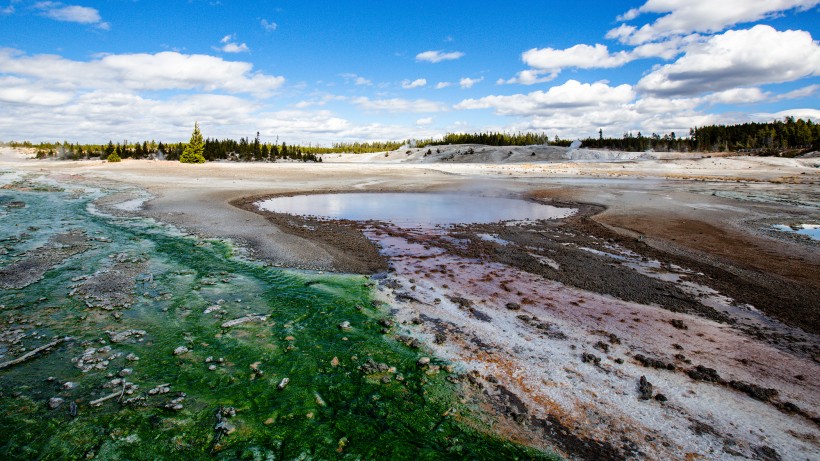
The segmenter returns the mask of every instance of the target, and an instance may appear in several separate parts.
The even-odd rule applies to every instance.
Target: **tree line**
[[[605,138],[600,130],[598,138],[589,138],[582,140],[582,146],[590,148],[607,148],[617,150],[640,152],[649,150],[662,151],[733,152],[737,152],[761,155],[784,155],[789,156],[820,149],[820,125],[810,120],[796,119],[792,117],[787,117],[782,120],[761,123],[756,122],[732,125],[709,125],[690,129],[688,137],[677,137],[674,132],[662,135],[654,134],[645,137],[639,132],[635,135],[628,133],[619,138]]]
[[[673,133],[643,135],[645,134],[628,132],[619,137],[604,137],[603,130],[599,130],[596,136],[580,140],[582,147],[638,152],[653,150],[658,151],[738,152],[756,155],[774,155],[791,156],[814,150],[820,150],[820,124],[807,120],[788,117],[780,120],[729,125],[709,125],[689,129],[688,136],[680,137]],[[549,145],[569,147],[573,141],[555,136],[551,138],[545,133],[523,132],[514,133],[494,132],[468,133],[449,133],[442,137],[417,140],[372,142],[335,143],[328,147],[319,146],[289,145],[284,142],[263,142],[258,131],[255,138],[225,139],[205,138],[202,148],[202,156],[207,161],[273,161],[284,160],[310,162],[321,162],[320,154],[341,153],[365,153],[391,151],[403,147],[421,147],[451,144],[478,144],[496,146]],[[9,146],[35,148],[38,158],[54,157],[75,160],[94,158],[107,158],[112,155],[124,159],[156,158],[170,160],[179,160],[189,143],[165,143],[153,141],[131,142],[127,141],[116,142],[110,141],[106,144],[54,143],[9,142]]]

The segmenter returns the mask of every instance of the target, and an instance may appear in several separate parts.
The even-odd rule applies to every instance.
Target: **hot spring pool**
[[[374,220],[386,221],[402,226],[425,226],[484,223],[507,221],[538,220],[564,218],[572,215],[577,210],[570,208],[561,208],[524,200],[470,195],[435,193],[341,193],[331,194],[300,195],[288,197],[275,197],[258,203],[259,208],[268,211],[298,215],[308,215],[331,219],[345,219],[361,221]]]

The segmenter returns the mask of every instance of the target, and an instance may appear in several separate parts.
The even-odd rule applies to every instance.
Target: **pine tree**
[[[189,142],[185,147],[179,158],[180,163],[205,163],[204,152],[204,145],[203,138],[198,126],[198,122],[197,122]]]

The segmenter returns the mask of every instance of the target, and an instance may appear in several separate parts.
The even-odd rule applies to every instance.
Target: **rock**
[[[59,397],[53,397],[49,399],[48,404],[49,408],[51,409],[55,409],[62,405],[64,403],[64,399],[63,399]]]
[[[217,305],[212,305],[205,309],[204,314],[209,314],[213,312],[217,311],[221,312],[224,311],[221,306]]]
[[[701,365],[697,365],[695,369],[690,369],[687,373],[689,377],[695,380],[709,382],[722,382],[721,378],[715,369],[709,368]]]
[[[512,310],[515,311],[520,310],[521,307],[520,304],[513,302],[509,302],[505,304],[505,306],[508,310]]]
[[[347,330],[351,329],[351,325],[349,321],[344,321],[337,326],[342,330]]]
[[[261,322],[266,321],[269,317],[268,315],[256,314],[251,314],[249,315],[232,320],[224,322],[221,325],[222,328],[228,328],[245,323],[250,322]]]
[[[77,387],[77,384],[73,382],[65,382],[62,387],[67,390],[73,389]]]
[[[161,384],[150,390],[148,392],[149,395],[167,394],[170,390],[170,384]]]
[[[230,406],[226,407],[222,407],[220,412],[223,417],[227,418],[231,418],[235,416],[236,416],[236,409],[233,407]]]
[[[605,353],[609,352],[609,346],[608,344],[601,341],[597,341],[593,346],[594,348],[599,350]]]
[[[336,357],[334,356],[331,360],[330,364],[331,364],[332,367],[337,367],[339,364],[340,363],[338,357]]]
[[[424,367],[429,365],[431,360],[429,357],[422,357],[417,361],[417,365],[420,367]]]
[[[645,376],[641,376],[639,380],[639,384],[638,388],[639,392],[639,400],[648,400],[652,398],[653,390],[653,385],[647,380]]]
[[[384,363],[376,363],[373,359],[369,359],[359,366],[359,370],[366,375],[378,373],[383,373],[389,371],[390,367]]]
[[[217,366],[212,364],[213,365],[209,365],[208,368],[209,371],[215,371],[217,368]]]
[[[183,346],[178,346],[180,347],[175,348],[173,352],[173,354],[178,356],[189,352],[190,351],[187,347]]]
[[[126,356],[126,360],[131,361],[136,361],[140,360],[140,357],[132,353],[130,353]]]
[[[768,388],[763,388],[754,384],[742,381],[730,381],[729,386],[737,390],[745,393],[756,400],[767,402],[778,395],[778,391],[776,389]]]
[[[290,379],[286,377],[282,379],[278,385],[277,388],[281,390],[285,388],[289,383]]]
[[[106,331],[112,343],[120,343],[125,341],[132,337],[141,337],[145,335],[146,331],[142,330],[131,329],[120,332]]]
[[[131,375],[133,373],[133,369],[129,368],[125,368],[121,370],[120,371],[118,374],[120,377],[123,377]]]
[[[646,367],[660,369],[675,370],[675,365],[671,363],[667,363],[657,359],[647,357],[641,354],[636,354],[633,358]]]
[[[599,367],[601,359],[595,355],[590,353],[584,352],[582,355],[582,362],[585,363],[590,363]]]
[[[165,404],[163,407],[170,410],[175,411],[180,411],[184,408],[182,404],[186,397],[185,393],[179,392],[178,397]]]
[[[682,330],[687,330],[688,326],[681,320],[677,319],[672,319],[674,320],[670,320],[670,324],[675,328]]]

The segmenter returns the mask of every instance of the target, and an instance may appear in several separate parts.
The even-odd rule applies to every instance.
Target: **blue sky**
[[[264,140],[322,144],[343,141],[420,138],[465,131],[536,131],[567,138],[595,136],[599,128],[612,137],[628,132],[686,134],[693,125],[771,120],[789,115],[820,120],[820,46],[817,42],[820,0],[697,0],[449,2],[305,1],[112,0],[67,2],[0,0],[0,140],[62,140],[92,142],[127,139],[185,140],[197,120],[205,136],[239,138],[260,132]]]

